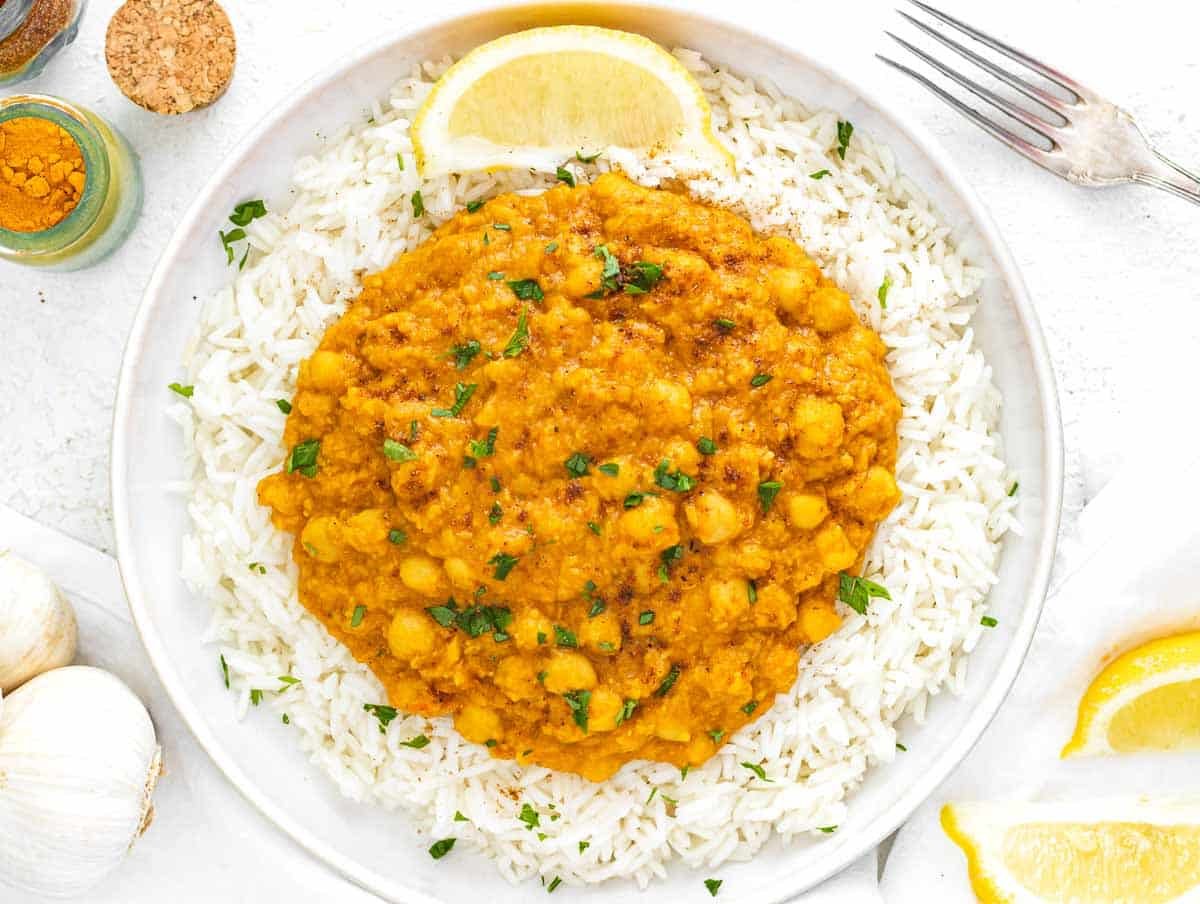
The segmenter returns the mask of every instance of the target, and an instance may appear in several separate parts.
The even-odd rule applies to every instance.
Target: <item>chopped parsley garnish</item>
[[[292,409],[291,403],[285,399],[280,399],[276,401],[276,405],[282,413],[286,415],[291,413]]]
[[[653,694],[657,697],[663,697],[669,692],[676,682],[681,672],[681,666],[677,664],[672,664],[669,671]]]
[[[740,708],[744,714],[749,715],[753,714],[759,705],[759,701],[755,700],[750,700]]]
[[[507,284],[519,300],[531,300],[539,302],[544,299],[544,293],[536,279],[522,279],[520,280],[509,280]]]
[[[467,212],[473,213],[479,210],[483,205],[485,201],[477,199],[467,202],[466,207]]]
[[[228,665],[222,653],[219,659],[222,672],[224,685],[226,689],[230,689],[230,682]]]
[[[497,477],[493,476],[489,480],[491,488],[493,493],[497,493],[501,492],[501,483]]]
[[[286,725],[290,724],[290,716],[286,713],[284,713],[281,718],[282,724]]]
[[[537,645],[543,645],[547,642],[547,637],[544,632],[538,631],[536,635]],[[540,677],[539,680],[543,680]]]
[[[403,530],[397,529],[391,529],[388,533],[388,541],[395,545],[402,545],[407,539],[407,535]]]
[[[589,155],[584,155],[581,150],[576,150],[575,155],[576,159],[582,163],[588,164],[593,162],[601,156],[601,152],[597,152]]]
[[[1014,481],[1007,493],[1007,497],[1013,497],[1017,492],[1019,488],[1019,482]]]
[[[465,369],[470,363],[482,350],[481,344],[476,339],[471,339],[462,344],[456,344],[450,349],[449,356],[453,358],[455,369],[460,371]]]
[[[597,536],[601,536],[601,527],[597,522],[588,521],[587,525],[590,531]]]
[[[596,469],[610,476],[615,477],[619,475],[619,464],[610,462],[599,465]]]
[[[528,803],[524,803],[518,816],[518,820],[525,824],[527,830],[532,830],[533,828],[540,827],[540,817],[536,810]]]
[[[494,577],[498,580],[504,581],[519,561],[519,557],[513,556],[503,552],[498,552],[492,558],[488,560],[488,564],[495,565]]]
[[[320,448],[320,439],[308,439],[294,446],[289,456],[286,468],[287,473],[299,472],[306,477],[311,478],[315,477],[318,469],[317,461]]]
[[[648,805],[657,795],[658,791],[658,787],[654,787],[651,792],[648,796],[645,803]]]
[[[552,893],[561,885],[562,881],[560,877],[556,876],[549,884],[547,887],[547,893]]]
[[[308,542],[303,542],[303,546],[308,555],[315,558],[319,555],[316,547],[312,544]]]
[[[500,271],[492,271],[487,274],[487,279],[494,281],[498,281],[504,279],[504,273]]]
[[[590,459],[584,454],[580,452],[574,452],[569,458],[564,461],[564,465],[569,474],[574,478],[579,478],[585,476],[589,473],[588,468]]]
[[[730,332],[735,328],[736,324],[732,319],[726,318],[718,318],[713,321],[713,325],[719,330],[723,332]]]
[[[617,291],[619,287],[618,279],[620,275],[620,263],[605,244],[595,246],[593,250],[594,256],[603,261],[602,278],[602,290]]]
[[[488,519],[490,524],[495,525],[499,523],[503,516],[503,510],[498,502],[494,502],[490,510],[489,509]]]
[[[830,171],[827,169],[822,169],[809,174],[809,178],[815,180],[820,180],[826,176],[830,175]]]
[[[593,255],[603,261],[601,288],[585,297],[599,299],[607,294],[623,290],[630,295],[644,294],[665,277],[661,265],[645,261],[638,261],[624,268],[605,244],[594,246]]]
[[[415,442],[418,437],[420,430],[420,425],[417,420],[410,421],[409,436],[409,442]]]
[[[421,192],[419,190],[412,192],[411,199],[412,208],[414,218],[418,218],[424,215],[425,209]]]
[[[704,884],[711,896],[716,897],[720,888],[723,883],[723,880],[709,878],[704,880]]]
[[[400,742],[400,746],[404,746],[414,749],[421,749],[425,747],[430,743],[430,739],[423,734],[420,734],[409,740]]]
[[[260,199],[255,199],[237,204],[229,218],[236,226],[246,226],[253,220],[267,215],[267,209],[264,202]]]
[[[740,765],[754,773],[760,780],[767,781],[772,781],[766,777],[765,771],[761,765],[749,762],[742,762]]]
[[[545,246],[545,253],[549,254],[555,252],[559,247],[557,242],[552,241]]]
[[[896,749],[902,752],[907,752],[907,747],[901,743],[897,742],[896,745]]]
[[[564,694],[563,697],[571,711],[574,722],[579,726],[584,733],[588,733],[588,720],[591,691],[587,690],[576,690]]]
[[[168,385],[168,389],[185,398],[192,398],[194,391],[194,386],[190,385],[183,385],[174,381]]]
[[[847,605],[860,615],[865,615],[870,599],[877,597],[890,600],[891,596],[887,589],[878,584],[864,578],[850,575],[840,571],[839,576],[838,599]]]
[[[573,174],[563,166],[558,166],[556,170],[556,179],[568,185],[569,187],[574,188],[576,184],[575,178]]]
[[[278,680],[286,686],[281,691],[293,685],[301,683],[299,679],[291,675],[278,676]]]
[[[389,438],[385,438],[382,446],[384,454],[388,459],[399,462],[408,462],[416,460],[418,456],[411,448],[403,443],[393,440]]]
[[[703,455],[710,456],[716,453],[718,449],[714,440],[708,437],[701,437],[696,444],[698,451]]]
[[[635,491],[628,494],[623,501],[623,505],[625,509],[630,509],[635,508],[641,505],[647,495],[652,495],[647,493],[638,491]]]
[[[655,612],[651,610],[646,610],[640,613],[638,621],[639,625],[645,626],[653,623],[655,619]]]
[[[459,612],[457,601],[452,596],[445,605],[426,608],[427,613],[442,627],[462,629],[469,637],[475,638],[490,632],[497,643],[502,643],[510,639],[507,631],[512,622],[512,612],[506,607],[483,605],[473,605]]]
[[[387,725],[398,716],[398,711],[393,707],[387,705],[367,703],[363,705],[363,709],[377,718],[379,722],[380,733],[385,733]]]
[[[446,838],[435,842],[429,849],[430,856],[435,860],[440,859],[446,855],[454,846],[456,842],[456,838]]]
[[[608,641],[599,641],[597,644],[597,648],[605,652],[613,652],[615,649],[615,645]]]
[[[818,827],[818,831],[827,834],[831,834],[837,830],[837,826],[832,826]]]
[[[985,627],[992,628],[998,626],[998,620],[990,616],[983,616],[981,619],[981,624]]]
[[[471,455],[477,458],[491,457],[494,454],[495,444],[498,434],[498,427],[493,427],[488,432],[487,437],[483,440],[471,440],[468,445]]]
[[[492,226],[497,230],[501,231],[510,232],[512,227],[508,224],[502,223],[493,223]]]
[[[503,350],[503,357],[513,358],[521,354],[528,345],[529,334],[527,322],[527,313],[523,308],[519,315],[516,329]]]
[[[747,598],[750,605],[754,605],[757,601],[758,598],[756,581],[752,579],[747,581]]]
[[[680,544],[676,544],[663,550],[660,554],[660,558],[661,562],[658,573],[661,581],[665,583],[669,580],[670,571],[676,563],[682,560],[684,553],[684,547]]]
[[[397,151],[396,157],[398,166],[398,170],[402,172],[405,170],[405,165],[403,155]]]
[[[554,625],[554,632],[556,646],[567,648],[578,648],[578,642],[575,633],[558,625]]]
[[[237,228],[226,232],[219,230],[219,236],[227,256],[227,264],[232,264],[234,257],[234,243],[245,238],[246,234],[244,229]]]
[[[263,698],[263,691],[260,689],[251,689],[250,694],[250,701],[253,706],[258,706]]]
[[[714,743],[719,744],[724,736],[725,732],[721,729],[714,729],[707,732],[708,736],[712,739]]]
[[[767,481],[758,483],[757,492],[761,508],[764,514],[768,513],[782,487],[782,483],[778,481]]]
[[[751,386],[757,388],[763,386],[768,383],[773,379],[773,375],[761,372],[756,374],[751,378],[750,383]]]
[[[614,718],[614,724],[618,726],[632,717],[635,710],[638,705],[638,701],[634,699],[625,699],[622,706]]]
[[[664,278],[664,270],[660,265],[644,261],[636,261],[628,270],[625,276],[624,291],[628,294],[645,294]]]
[[[839,120],[837,124],[837,138],[838,144],[837,151],[839,158],[844,160],[845,156],[854,128],[852,124],[848,121],[841,121]]]
[[[456,383],[455,390],[455,402],[449,409],[441,408],[434,408],[431,412],[431,416],[442,418],[457,417],[461,412],[477,388],[477,384],[470,384]]]
[[[580,841],[578,844],[578,848],[580,855],[590,846],[590,842],[586,841]]]
[[[495,739],[487,739],[484,746],[490,749],[496,747],[498,743]]]
[[[892,281],[889,275],[886,274],[877,292],[877,298],[880,304],[881,308],[886,309],[887,305],[887,296],[892,285]]]
[[[655,484],[665,489],[681,493],[689,492],[695,487],[696,479],[686,474],[677,469],[673,474],[669,473],[670,467],[670,461],[663,459],[654,471],[654,480]]]
[[[588,580],[585,585],[582,594],[585,601],[589,603],[588,617],[593,618],[605,611],[606,607],[606,601],[601,597],[596,595],[597,586],[594,581]]]
[[[358,627],[362,622],[368,607],[361,605],[356,605],[351,618],[350,623],[350,627]]]
[[[468,818],[463,815],[460,811],[456,810],[452,821],[465,822],[469,822]]]
[[[267,571],[266,567],[260,563],[256,562],[253,562],[248,565],[249,570],[260,575],[265,575]]]

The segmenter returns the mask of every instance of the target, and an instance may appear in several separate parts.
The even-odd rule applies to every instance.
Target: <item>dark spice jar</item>
[[[83,0],[0,0],[0,85],[15,83],[37,76],[53,56],[74,39],[85,4]]]

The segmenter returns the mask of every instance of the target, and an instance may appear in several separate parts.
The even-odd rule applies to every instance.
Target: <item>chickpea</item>
[[[342,389],[348,376],[347,360],[341,353],[318,349],[302,367],[302,378],[306,376],[313,387],[329,392]]]
[[[553,643],[553,623],[538,610],[532,610],[514,619],[509,630],[519,649],[528,651],[547,646]],[[542,640],[539,644],[539,635]]]
[[[711,604],[709,614],[714,623],[723,626],[728,626],[733,624],[749,610],[749,582],[744,579],[713,581],[708,588],[708,597]]]
[[[434,649],[436,643],[435,626],[426,614],[408,609],[400,609],[394,614],[387,633],[388,646],[394,656],[400,659],[409,660],[428,654]]]
[[[475,704],[466,704],[455,719],[455,726],[463,737],[472,742],[482,744],[490,740],[499,740],[503,734],[502,722],[499,715],[494,711]]]
[[[802,530],[808,530],[816,527],[822,523],[828,514],[829,510],[825,500],[821,496],[809,494],[789,494],[785,501],[788,520],[792,526]]]
[[[654,549],[664,549],[679,542],[678,524],[676,520],[674,504],[664,496],[650,496],[646,495],[638,507],[624,510],[618,519],[617,526],[620,533],[636,546],[649,546]]]
[[[773,269],[768,278],[768,285],[771,296],[779,308],[794,316],[803,316],[814,284],[812,277],[803,270],[789,269]]]
[[[309,520],[302,530],[300,539],[304,548],[310,556],[323,563],[332,563],[339,560],[341,552],[341,525],[336,518],[325,516],[318,516]]]
[[[756,627],[786,628],[796,621],[797,608],[794,596],[778,584],[770,583],[758,588],[755,606],[749,608]]]
[[[594,690],[591,695],[589,709],[589,732],[603,732],[610,731],[616,728],[616,718],[624,706],[620,696],[611,690],[603,687]]]
[[[798,402],[792,415],[792,424],[797,440],[796,448],[799,454],[808,458],[819,458],[832,454],[842,442],[844,431],[844,420],[841,408],[836,403],[818,398],[805,398]]]
[[[581,298],[599,289],[601,284],[603,265],[598,259],[582,258],[566,273],[562,290],[564,294],[570,297]]]
[[[681,743],[687,743],[691,738],[691,734],[686,725],[676,721],[669,717],[661,717],[654,727],[654,736],[662,740]]]
[[[643,393],[649,411],[653,411],[656,422],[667,427],[683,428],[689,425],[692,418],[692,404],[691,395],[685,385],[668,380],[659,378],[648,380]]]
[[[400,566],[400,579],[410,589],[417,593],[427,597],[438,596],[442,588],[442,573],[436,561],[429,557],[421,555],[405,557]]]
[[[443,561],[442,565],[452,585],[456,588],[466,590],[472,589],[478,585],[478,578],[471,564],[464,559],[457,557],[449,557]]]
[[[816,535],[815,542],[818,552],[824,565],[830,570],[838,571],[851,567],[858,557],[858,551],[851,543],[838,523],[832,522],[823,527]]]
[[[510,700],[517,701],[534,699],[540,695],[541,689],[536,678],[536,663],[532,658],[521,655],[510,655],[501,660],[497,666],[494,677],[495,684]]]
[[[622,639],[620,622],[616,615],[609,611],[605,611],[597,616],[587,619],[580,628],[578,634],[578,639],[581,645],[602,653],[614,653],[622,647]]]
[[[360,552],[371,552],[379,549],[386,543],[389,526],[383,511],[378,509],[366,509],[355,514],[346,520],[343,537],[348,544]]]
[[[826,605],[819,603],[806,603],[801,607],[799,616],[801,628],[809,642],[815,645],[833,633],[840,627],[841,619],[831,605]]]
[[[737,510],[733,503],[716,490],[706,489],[698,493],[684,505],[684,513],[689,524],[701,542],[711,545],[726,542],[739,534],[743,527]]]
[[[573,690],[591,690],[596,684],[596,674],[589,660],[581,653],[557,650],[545,667],[546,674],[543,683],[545,688],[552,693],[561,694]]]
[[[814,291],[810,298],[810,315],[815,329],[822,334],[830,334],[846,329],[853,321],[855,317],[848,294],[834,286],[824,286]]]
[[[888,469],[878,466],[872,466],[864,476],[857,493],[847,499],[847,504],[855,511],[872,520],[882,519],[899,501],[900,495],[894,477]]]

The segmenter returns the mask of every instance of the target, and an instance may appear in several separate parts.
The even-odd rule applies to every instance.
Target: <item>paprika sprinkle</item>
[[[53,122],[33,117],[21,117],[0,122],[0,228],[23,233],[39,232],[54,227],[76,207],[83,192],[86,180],[86,168],[81,149],[68,132]]]

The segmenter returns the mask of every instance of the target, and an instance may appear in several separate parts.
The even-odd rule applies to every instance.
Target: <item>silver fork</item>
[[[1131,182],[1154,186],[1200,205],[1200,179],[1153,149],[1131,115],[1055,69],[920,0],[908,0],[930,17],[1004,56],[1061,89],[1073,99],[1065,100],[1001,66],[902,10],[896,12],[922,32],[1019,92],[1039,109],[1027,109],[974,81],[889,30],[886,34],[930,66],[1044,140],[1044,146],[1029,141],[955,97],[922,74],[878,53],[879,60],[911,77],[997,139],[1040,166],[1073,183],[1095,188]]]

